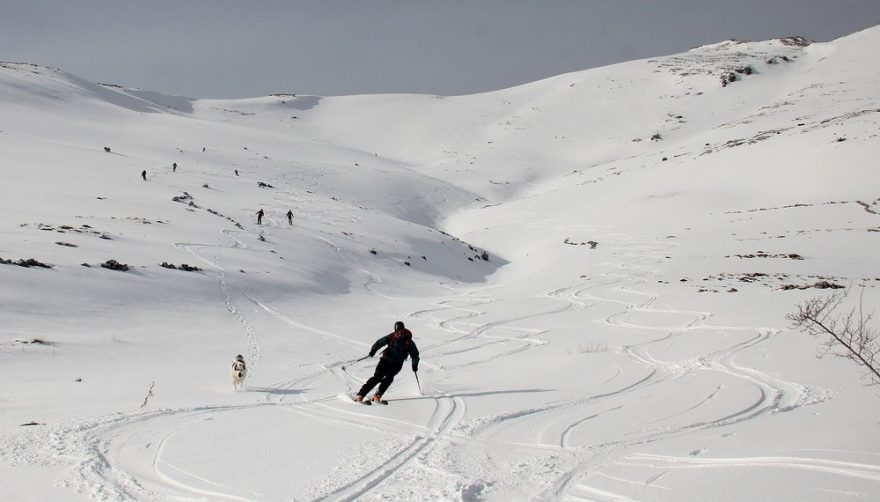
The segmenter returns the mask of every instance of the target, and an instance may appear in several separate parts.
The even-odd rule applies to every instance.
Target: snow
[[[0,63],[0,142],[3,146],[0,259],[36,259],[52,268],[0,265],[0,478],[4,500],[874,500],[880,498],[880,399],[860,368],[846,359],[814,357],[822,341],[793,330],[785,318],[802,301],[829,291],[781,288],[825,280],[851,288],[847,304],[873,310],[880,299],[876,252],[880,235],[880,177],[877,173],[880,65],[876,56],[880,27],[825,44],[723,41],[680,54],[578,72],[491,93],[454,97],[403,95],[328,97],[282,95],[240,100],[202,100],[92,83],[59,70],[18,63]],[[406,321],[422,354],[418,385],[407,364],[386,395],[391,405],[363,407],[348,399],[374,370],[376,359],[354,363],[398,320]],[[228,369],[236,354],[244,354],[250,370],[243,390],[234,393]],[[723,87],[719,76],[747,64],[755,71]],[[110,259],[129,265],[128,272],[101,268]],[[192,272],[160,267],[163,262],[200,268]]]

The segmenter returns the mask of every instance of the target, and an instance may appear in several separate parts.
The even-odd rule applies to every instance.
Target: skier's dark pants
[[[397,373],[402,369],[403,362],[398,363],[386,358],[381,358],[376,368],[374,375],[369,379],[365,383],[358,393],[359,396],[366,396],[375,385],[379,384],[377,395],[384,395],[385,391],[388,389]]]

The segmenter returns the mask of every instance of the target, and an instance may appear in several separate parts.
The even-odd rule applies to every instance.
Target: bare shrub
[[[155,385],[155,381],[153,381],[143,402],[140,407],[143,408],[147,406],[149,398],[153,396],[153,392]]]
[[[880,384],[880,333],[867,325],[873,317],[873,312],[865,314],[861,297],[858,306],[846,312],[838,312],[848,295],[848,291],[825,297],[814,297],[798,305],[798,310],[785,316],[792,321],[794,327],[805,333],[827,339],[817,354],[820,358],[828,354],[849,359],[865,367],[871,384]]]

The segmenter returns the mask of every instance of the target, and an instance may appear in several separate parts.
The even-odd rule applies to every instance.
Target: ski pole
[[[356,363],[364,360],[372,356],[368,355],[359,359],[346,363],[343,365],[341,367],[342,370],[345,370],[348,365]]]
[[[414,376],[415,376],[420,394],[420,395],[423,394],[417,372],[414,372]]]

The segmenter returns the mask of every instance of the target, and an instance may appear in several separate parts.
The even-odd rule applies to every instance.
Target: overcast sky
[[[27,62],[56,67],[92,81],[201,98],[256,97],[278,92],[327,95],[399,92],[456,95],[500,89],[564,73],[630,60],[686,51],[693,47],[730,38],[759,40],[799,34],[816,41],[827,41],[880,23],[880,0],[450,0],[438,1],[124,0],[0,0],[0,61]]]

